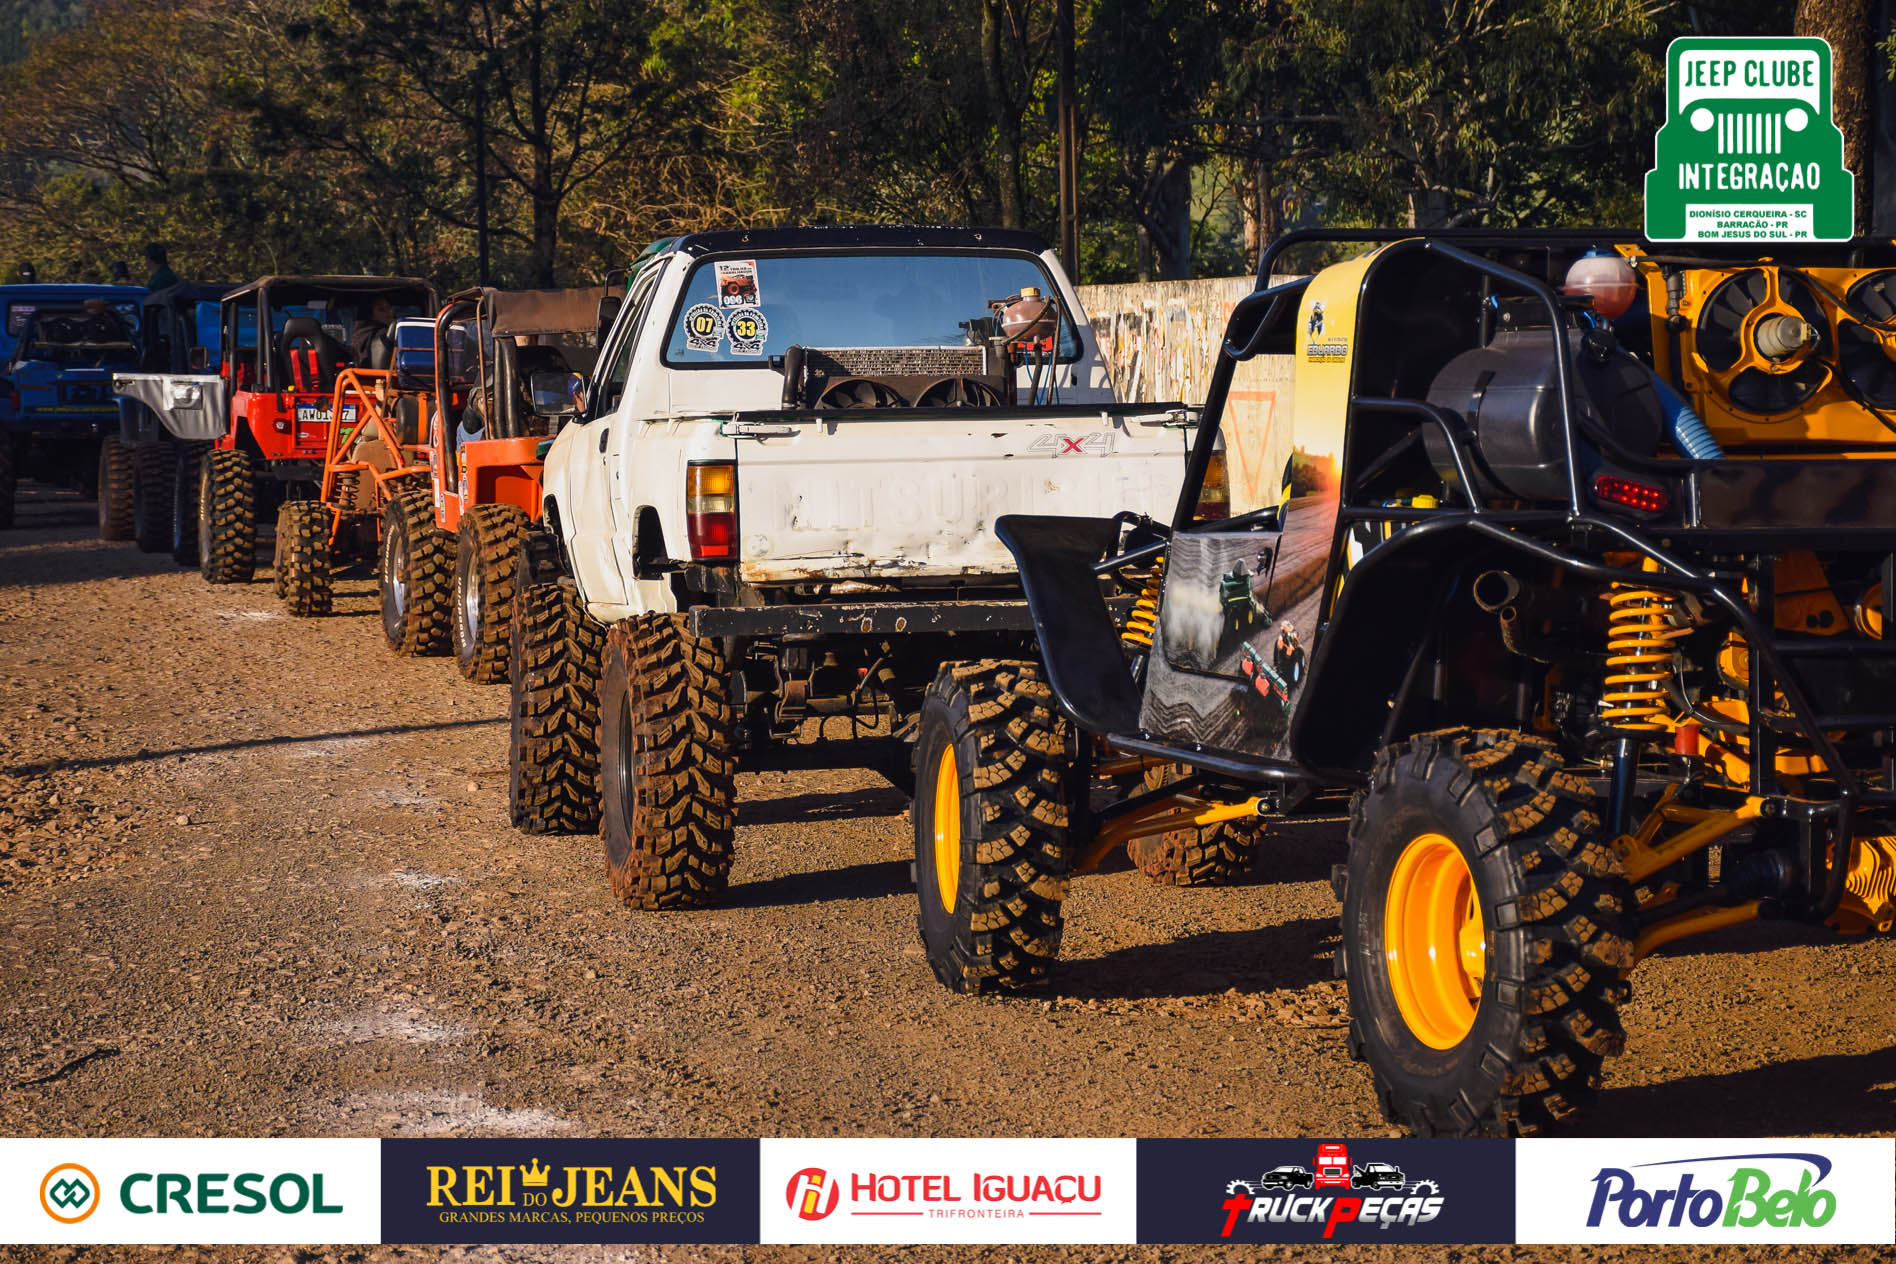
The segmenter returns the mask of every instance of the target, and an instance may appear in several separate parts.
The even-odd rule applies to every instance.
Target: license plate
[[[295,410],[295,421],[299,426],[328,424],[331,418],[332,406],[320,404],[297,404]],[[356,405],[350,404],[343,407],[343,425],[354,423],[356,415]]]

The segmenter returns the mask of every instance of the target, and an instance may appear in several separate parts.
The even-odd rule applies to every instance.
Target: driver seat
[[[326,393],[333,390],[338,370],[349,359],[343,346],[314,319],[306,316],[297,316],[286,321],[279,339],[287,379],[292,390],[301,393]]]

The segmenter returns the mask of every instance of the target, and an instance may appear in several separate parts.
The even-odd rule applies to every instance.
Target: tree
[[[562,216],[571,198],[637,146],[665,149],[701,140],[711,101],[694,64],[700,48],[661,5],[643,0],[341,0],[284,27],[291,44],[305,44],[353,89],[340,95],[323,84],[262,83],[256,104],[313,144],[349,155],[373,179],[394,184],[448,224],[470,230],[476,216],[466,176],[479,149],[502,195],[516,197],[526,208],[524,225],[504,220],[495,231],[526,246],[528,275],[537,286],[556,282]]]

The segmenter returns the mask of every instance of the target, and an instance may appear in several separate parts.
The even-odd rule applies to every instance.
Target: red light
[[[737,529],[735,469],[731,462],[701,461],[690,464],[687,469],[686,488],[687,532],[692,557],[696,560],[722,560],[736,558],[736,533]]]
[[[1640,482],[1601,473],[1593,480],[1592,489],[1595,496],[1602,501],[1623,506],[1644,512],[1661,512],[1669,506],[1669,494],[1664,487]]]
[[[731,559],[735,557],[736,515],[731,513],[696,513],[687,515],[687,528],[691,553],[695,560]]]

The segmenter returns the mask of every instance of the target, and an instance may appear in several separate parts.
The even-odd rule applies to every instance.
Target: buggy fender
[[[1094,567],[1117,544],[1119,520],[1062,516],[1004,515],[995,521],[995,535],[1014,557],[1039,643],[1041,658],[1057,703],[1082,729],[1094,733],[1132,732],[1137,729],[1138,700],[1123,648]]]
[[[1290,750],[1296,761],[1319,775],[1345,782],[1361,782],[1383,743],[1409,735],[1403,727],[1411,677],[1425,666],[1420,659],[1453,596],[1466,591],[1469,573],[1495,565],[1496,542],[1457,519],[1440,519],[1413,526],[1369,551],[1346,575],[1312,657],[1305,687],[1289,733]]]

